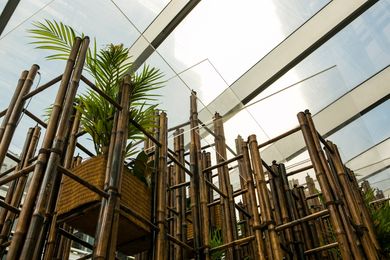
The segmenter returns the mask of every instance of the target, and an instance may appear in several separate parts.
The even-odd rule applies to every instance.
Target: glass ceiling
[[[368,88],[374,93],[379,87],[367,79],[383,70],[383,74],[389,75],[389,71],[384,69],[390,65],[390,0],[379,1],[373,6],[263,91],[244,105],[242,101],[247,86],[230,87],[244,74],[271,52],[276,52],[281,43],[305,26],[308,20],[322,12],[330,3],[343,1],[307,0],[290,0],[238,1],[204,0],[199,3],[162,43],[145,62],[150,65],[158,67],[165,73],[166,87],[159,91],[161,108],[167,111],[170,127],[185,122],[189,119],[189,97],[191,90],[197,91],[199,100],[198,109],[206,111],[205,123],[209,125],[216,110],[223,114],[230,109],[231,104],[236,104],[242,108],[226,118],[225,127],[227,144],[234,149],[234,140],[239,133],[244,139],[255,132],[260,143],[297,126],[296,113],[309,108],[320,130],[338,145],[344,160],[354,170],[360,171],[363,177],[379,171],[368,179],[384,190],[390,188],[389,156],[383,147],[389,147],[390,127],[390,102],[382,98],[390,93],[390,86],[383,86],[374,105],[362,105],[361,97],[353,94],[363,88]],[[77,30],[97,39],[99,47],[109,43],[122,43],[129,47],[142,37],[151,43],[153,39],[146,34],[141,36],[169,5],[174,5],[176,1],[151,0],[147,1],[103,0],[22,0],[0,38],[0,86],[1,90],[0,111],[7,107],[20,72],[35,63],[40,64],[40,82],[44,83],[62,73],[63,62],[48,62],[43,59],[46,53],[36,50],[30,45],[26,30],[31,27],[32,22],[47,19],[56,19],[72,26]],[[288,139],[265,148],[263,157],[269,162],[274,159],[285,162],[289,165],[305,161],[307,154],[301,152],[302,139],[297,134]],[[42,115],[48,99],[55,95],[56,89],[52,88],[30,101],[28,109],[38,115]],[[11,145],[17,153],[22,147],[25,129],[35,124],[25,116],[21,121],[16,140]],[[331,114],[332,107],[342,102],[341,107],[353,107],[358,113],[352,117],[343,114],[343,110]],[[212,103],[223,93],[227,93],[225,102],[216,107]],[[214,142],[210,136],[204,135],[202,142],[206,144]],[[344,119],[332,125],[333,116]],[[0,0],[0,11],[7,1]],[[339,98],[349,96],[348,103]],[[253,77],[251,81],[256,82],[257,78]]]

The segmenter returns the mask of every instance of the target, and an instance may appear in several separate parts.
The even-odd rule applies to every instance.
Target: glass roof
[[[160,69],[165,73],[166,87],[158,91],[160,107],[167,111],[170,127],[185,122],[189,119],[189,96],[192,89],[198,93],[198,108],[206,125],[210,125],[215,111],[225,115],[233,106],[238,106],[234,113],[225,117],[226,140],[231,148],[235,147],[234,140],[239,133],[245,140],[248,135],[255,133],[260,143],[297,126],[296,113],[309,108],[318,128],[339,146],[344,160],[354,169],[361,171],[362,176],[368,176],[379,169],[385,168],[389,162],[383,148],[390,136],[389,102],[380,98],[390,94],[390,86],[375,87],[379,84],[367,79],[380,72],[389,76],[389,71],[385,69],[390,63],[390,0],[379,1],[302,61],[257,95],[244,104],[243,99],[250,90],[247,86],[238,84],[240,77],[272,52],[277,52],[280,45],[289,37],[304,28],[309,20],[321,13],[327,6],[343,1],[275,0],[257,1],[253,0],[237,1],[205,0],[200,2],[168,36],[145,62]],[[153,37],[148,32],[168,9],[178,3],[174,1],[160,0],[137,1],[109,0],[23,0],[19,5],[0,38],[0,67],[1,91],[0,110],[6,108],[21,71],[36,63],[40,65],[40,79],[43,83],[62,73],[63,63],[45,61],[43,52],[35,49],[30,45],[26,30],[31,27],[32,22],[47,19],[56,19],[72,26],[77,30],[97,39],[99,47],[109,43],[121,43],[130,47],[139,40],[153,42]],[[305,160],[307,154],[302,152],[303,138],[293,134],[290,138],[263,149],[264,157],[268,162],[274,159],[292,164]],[[27,109],[41,116],[48,100],[55,95],[57,89],[53,88],[33,98]],[[16,134],[19,138],[11,144],[16,153],[22,146],[25,128],[33,126],[32,121],[24,117],[21,123],[22,127]],[[370,178],[386,190],[390,185],[390,181],[384,180],[390,173],[386,169]],[[370,89],[373,94],[366,98],[356,95],[363,89]],[[333,107],[349,107],[335,114],[331,111]],[[208,144],[214,141],[204,133],[203,143]],[[248,80],[257,83],[260,72]],[[224,92],[223,102],[213,103]],[[6,0],[0,2],[0,11],[4,7]],[[350,106],[357,112],[351,117]],[[382,161],[372,166],[366,166],[378,161]]]

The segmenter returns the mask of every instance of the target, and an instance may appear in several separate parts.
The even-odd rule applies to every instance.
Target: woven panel
[[[126,169],[122,176],[123,176],[121,189],[121,204],[129,208],[137,214],[148,220],[151,220],[151,190],[142,182],[130,172]],[[100,196],[68,177],[64,177],[63,184],[59,199],[57,206],[57,211],[59,215],[75,211],[79,208],[87,204],[100,201],[101,200]],[[99,188],[103,189],[105,177],[106,160],[101,155],[87,160],[80,165],[72,169],[73,173],[78,176]],[[150,230],[149,226],[132,215],[121,212],[121,214],[137,225],[148,231]]]
[[[57,206],[57,211],[59,215],[72,211],[74,209],[91,202],[100,201],[100,196],[72,179],[64,175],[62,188],[60,194],[59,200]],[[93,185],[97,187],[102,188],[104,184],[105,175],[105,165],[106,163],[103,157],[94,157],[87,160],[80,165],[72,169],[73,174],[74,174],[88,182]]]

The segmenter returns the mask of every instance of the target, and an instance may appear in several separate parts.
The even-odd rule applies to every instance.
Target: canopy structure
[[[188,106],[187,98],[193,90],[197,91],[200,105],[199,119],[211,128],[210,121],[217,111],[225,120],[227,140],[233,140],[238,135],[256,133],[263,142],[295,126],[297,111],[309,109],[320,133],[339,144],[343,159],[351,169],[359,173],[359,180],[367,179],[386,193],[390,193],[389,156],[390,118],[389,114],[390,74],[390,0],[374,1],[367,0],[349,1],[338,0],[328,1],[289,0],[247,1],[147,1],[101,0],[67,1],[63,0],[9,1],[0,3],[0,28],[4,28],[0,36],[0,72],[2,97],[0,101],[0,108],[6,107],[11,97],[11,91],[20,71],[46,54],[38,50],[33,51],[26,30],[32,27],[32,22],[53,19],[72,25],[77,31],[96,37],[99,46],[109,43],[122,43],[131,48],[129,57],[139,69],[144,64],[159,67],[165,73],[166,87],[159,91],[161,108],[167,111],[172,126],[188,121],[188,114],[176,109],[179,105]],[[266,148],[262,151],[265,159],[294,164],[305,161],[303,139],[294,134]],[[56,65],[44,66],[46,70],[40,72],[42,80],[55,76]],[[42,108],[34,105],[29,110],[42,114]],[[35,97],[35,103],[45,104],[45,97]],[[13,146],[16,153],[21,149],[22,144],[15,142]],[[202,142],[208,143],[208,132],[204,130]]]

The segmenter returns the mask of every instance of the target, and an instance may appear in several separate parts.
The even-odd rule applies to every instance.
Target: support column
[[[259,196],[260,210],[261,208],[261,215],[265,225],[267,225],[267,229],[269,236],[269,241],[271,245],[272,251],[272,255],[269,255],[268,257],[275,260],[282,260],[283,258],[282,251],[281,251],[279,238],[277,233],[275,230],[275,222],[271,215],[271,207],[269,197],[269,192],[266,183],[264,172],[262,166],[262,162],[258,148],[258,145],[255,134],[248,137],[248,141],[249,147],[252,160],[252,165],[254,173],[256,179],[257,189]]]
[[[325,204],[329,210],[330,218],[335,234],[339,247],[342,258],[346,260],[353,259],[350,253],[351,251],[349,247],[347,238],[333,197],[331,193],[330,194],[331,189],[325,175],[325,172],[320,159],[319,155],[321,151],[316,146],[314,142],[313,137],[311,133],[305,113],[301,112],[298,114],[298,118],[304,138],[313,166],[316,173],[316,177],[318,181],[322,191]]]

